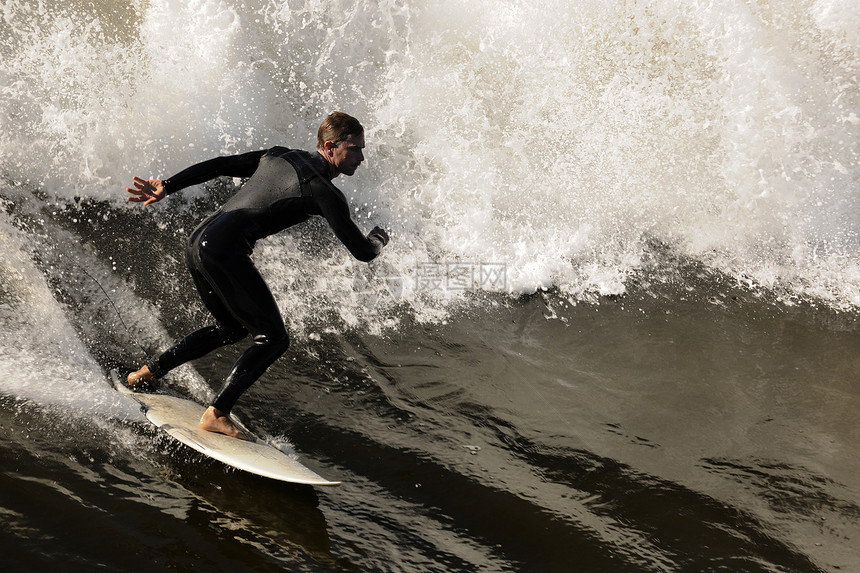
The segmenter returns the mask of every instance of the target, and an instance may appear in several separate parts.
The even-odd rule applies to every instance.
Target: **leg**
[[[222,302],[213,288],[207,281],[203,274],[193,268],[189,268],[192,278],[204,304],[217,321],[216,325],[202,328],[188,335],[179,342],[159,356],[128,376],[130,387],[142,383],[153,383],[171,370],[189,361],[199,358],[220,347],[235,343],[246,337],[249,332],[232,315]]]
[[[201,428],[234,436],[241,434],[229,420],[229,413],[238,399],[289,346],[289,338],[275,300],[264,281],[248,256],[243,254],[220,253],[216,256],[208,257],[204,251],[201,258],[203,263],[201,270],[208,284],[212,285],[220,301],[234,319],[253,335],[254,343],[238,359],[206,414],[201,418]]]
[[[285,330],[275,337],[263,335],[255,336],[253,345],[244,352],[238,359],[217,396],[212,403],[215,408],[228,414],[241,394],[257,380],[289,347],[289,338]]]
[[[223,433],[232,437],[245,438],[241,431],[230,421],[229,414],[233,406],[244,391],[279,357],[285,352],[289,345],[289,339],[285,331],[281,339],[271,340],[264,336],[255,337],[253,346],[249,348],[240,356],[226,380],[220,391],[204,414],[200,421],[200,427],[205,430]]]

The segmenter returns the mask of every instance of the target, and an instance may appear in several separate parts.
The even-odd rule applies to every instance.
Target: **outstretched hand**
[[[389,236],[387,232],[383,229],[377,226],[376,226],[368,233],[368,237],[376,236],[382,241],[382,245],[385,246],[389,243]]]
[[[127,188],[126,191],[130,194],[126,199],[131,202],[142,202],[147,206],[162,199],[165,195],[164,185],[162,180],[144,180],[138,177],[134,177],[133,188]]]

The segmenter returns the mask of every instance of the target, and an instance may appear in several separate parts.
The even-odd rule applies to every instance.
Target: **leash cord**
[[[148,352],[131,330],[125,322],[119,310],[109,295],[100,282],[87,271],[84,267],[80,267],[83,272],[94,281],[108,301],[118,317],[120,322],[130,337],[141,350],[145,358],[148,357]]]

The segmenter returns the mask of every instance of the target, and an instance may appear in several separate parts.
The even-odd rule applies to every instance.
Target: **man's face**
[[[364,134],[357,135],[351,134],[343,141],[338,144],[327,147],[331,154],[331,163],[336,168],[339,173],[349,176],[353,175],[358,167],[364,159],[363,152],[365,145]]]

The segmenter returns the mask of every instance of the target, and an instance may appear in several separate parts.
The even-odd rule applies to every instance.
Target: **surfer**
[[[238,342],[250,334],[254,342],[238,359],[200,421],[200,428],[236,437],[245,437],[228,415],[238,399],[287,349],[290,342],[282,317],[272,294],[250,258],[255,242],[318,215],[325,218],[338,238],[357,259],[368,262],[377,257],[390,238],[384,229],[375,226],[366,236],[353,222],[345,195],[330,182],[340,174],[352,176],[364,159],[364,130],[358,120],[342,112],[334,112],[323,121],[318,130],[316,153],[280,147],[216,158],[194,165],[165,180],[134,178],[133,188],[127,188],[129,201],[150,205],[179,190],[222,176],[249,178],[237,193],[192,232],[186,251],[186,262],[195,285],[205,305],[215,319],[215,324],[192,332],[169,349],[127,376],[130,387],[152,384],[177,366],[201,357],[220,347]]]

